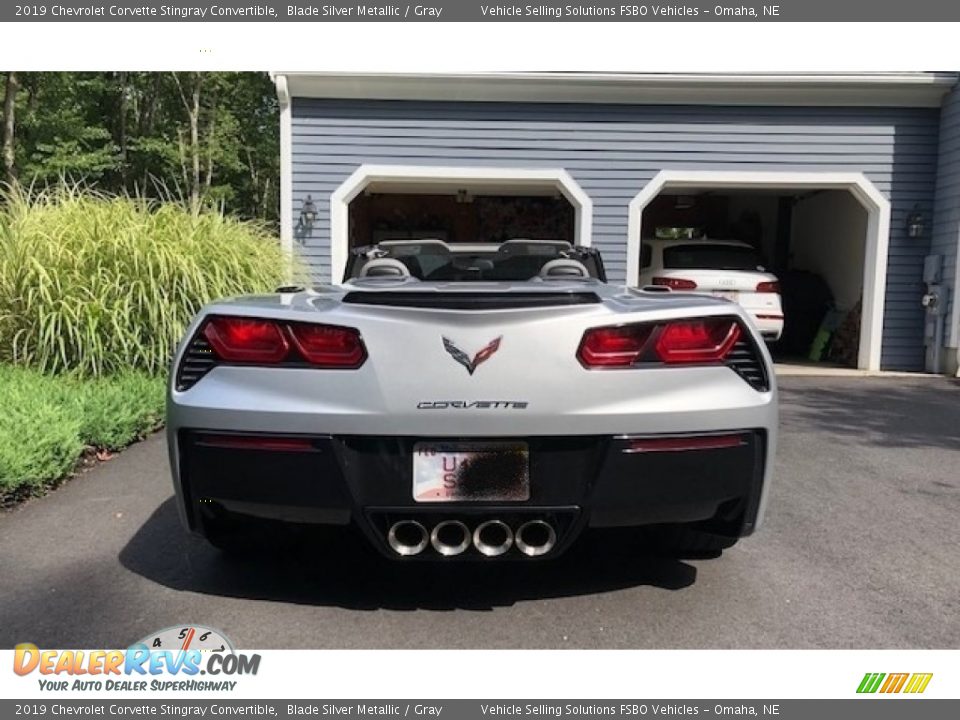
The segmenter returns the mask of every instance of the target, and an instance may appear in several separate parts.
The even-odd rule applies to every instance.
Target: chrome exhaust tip
[[[518,550],[529,557],[535,557],[544,555],[550,552],[556,544],[557,536],[555,529],[544,520],[536,519],[525,523],[517,529],[515,539]]]
[[[430,543],[436,552],[447,557],[460,555],[470,547],[471,541],[471,535],[469,529],[464,523],[457,520],[447,520],[439,523],[434,527],[430,535]]]
[[[412,520],[402,520],[393,524],[389,529],[387,538],[389,546],[398,554],[402,556],[412,556],[417,555],[425,549],[429,542],[429,535],[425,527],[419,522]]]
[[[479,552],[488,557],[496,557],[504,554],[512,547],[514,539],[512,531],[508,525],[502,521],[494,519],[483,522],[475,530],[473,534],[473,544]]]

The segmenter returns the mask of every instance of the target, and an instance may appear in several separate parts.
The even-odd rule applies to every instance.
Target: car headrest
[[[576,260],[565,258],[560,258],[549,261],[543,265],[538,274],[540,278],[549,279],[589,278],[589,273],[586,267],[580,262]]]
[[[362,268],[360,272],[360,277],[392,277],[397,278],[410,277],[411,273],[405,264],[397,259],[389,258],[376,258],[368,261]]]

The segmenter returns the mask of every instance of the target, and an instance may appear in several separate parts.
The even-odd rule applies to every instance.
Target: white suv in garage
[[[677,291],[705,294],[722,297],[739,304],[750,314],[764,338],[770,342],[779,339],[782,333],[784,320],[778,278],[766,271],[757,250],[745,242],[702,238],[686,239],[651,238],[642,240],[640,286],[665,286]]]

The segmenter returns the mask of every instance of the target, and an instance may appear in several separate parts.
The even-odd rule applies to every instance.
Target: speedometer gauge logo
[[[170,650],[179,651],[198,650],[204,652],[219,652],[234,653],[235,650],[230,640],[220,631],[203,625],[180,625],[165,628],[142,638],[139,642],[151,650]]]

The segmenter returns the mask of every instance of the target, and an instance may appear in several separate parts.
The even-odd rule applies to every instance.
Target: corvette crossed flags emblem
[[[442,339],[445,350],[453,357],[453,359],[463,366],[472,377],[478,366],[491,357],[500,347],[502,336],[500,336],[491,341],[483,348],[474,355],[472,359],[451,340],[443,335]]]

